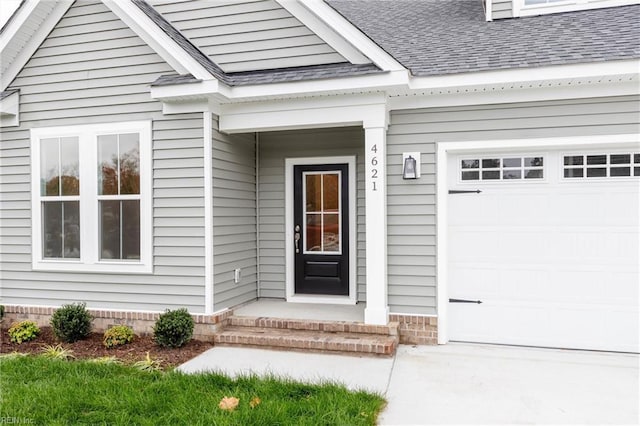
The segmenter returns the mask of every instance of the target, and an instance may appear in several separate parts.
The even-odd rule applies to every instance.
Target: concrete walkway
[[[389,404],[378,420],[383,425],[471,424],[636,424],[640,422],[639,357],[635,355],[467,344],[450,344],[442,346],[400,346],[394,359],[304,353],[225,347],[213,348],[178,368],[184,372],[217,371],[232,376],[250,373],[272,374],[309,382],[337,381],[352,389],[363,389],[384,394]]]

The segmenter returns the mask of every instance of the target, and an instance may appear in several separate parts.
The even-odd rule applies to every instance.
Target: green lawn
[[[384,404],[383,397],[362,392],[352,392],[334,384],[308,385],[287,381],[246,377],[233,380],[218,374],[187,375],[176,372],[144,372],[126,365],[105,365],[79,361],[52,360],[37,356],[0,358],[0,419],[14,419],[38,425],[97,424],[136,425],[373,425]],[[224,411],[217,406],[223,397],[239,398],[239,406],[233,411]],[[252,409],[249,402],[257,396],[261,402]]]

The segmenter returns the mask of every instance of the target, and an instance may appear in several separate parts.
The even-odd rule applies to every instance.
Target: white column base
[[[382,308],[383,309],[377,308],[370,308],[366,307],[364,313],[364,320],[365,324],[372,325],[387,325],[388,323],[389,311],[388,307]]]

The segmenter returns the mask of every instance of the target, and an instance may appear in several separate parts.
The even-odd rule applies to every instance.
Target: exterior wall
[[[259,134],[259,184],[258,188],[259,200],[259,255],[260,297],[285,298],[285,158],[324,156],[356,155],[357,193],[356,207],[357,211],[357,301],[365,301],[365,220],[363,159],[364,149],[364,134],[362,128],[340,128],[336,129],[318,129],[282,132],[268,132]]]
[[[388,161],[388,228],[389,296],[390,312],[395,313],[436,315],[436,258],[435,197],[436,171],[435,160],[436,142],[511,139],[609,134],[640,133],[640,97],[636,96],[508,104],[393,111],[387,139]],[[422,178],[410,182],[402,180],[402,152],[421,152]]]
[[[345,62],[348,61],[273,0],[262,0],[242,3],[235,1],[209,1],[195,0],[180,2],[161,0],[154,0],[149,2],[169,21],[226,72],[232,72]]]
[[[512,0],[488,0],[492,2],[492,17],[494,20],[497,19],[509,18],[513,17],[513,9]]]
[[[256,209],[256,175],[255,138],[254,134],[242,135],[227,135],[217,131],[217,121],[213,122],[213,228],[214,282],[214,311],[234,306],[257,298],[257,252]],[[239,283],[234,283],[234,271],[237,267],[241,270],[241,278]]]
[[[187,307],[193,313],[204,311],[203,131],[201,114],[186,114],[163,116],[161,103],[149,99],[149,84],[162,75],[174,71],[101,3],[80,1],[73,6],[10,86],[21,90],[21,127],[2,128],[0,147],[0,243],[1,303],[10,305],[55,306],[75,301],[85,301],[90,308],[120,310],[159,311],[169,308]],[[42,272],[32,272],[30,190],[30,128],[153,119],[153,275],[127,275],[123,274]]]

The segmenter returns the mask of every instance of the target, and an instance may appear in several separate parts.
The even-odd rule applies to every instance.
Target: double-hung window
[[[146,121],[31,129],[32,158],[33,268],[40,270],[54,270],[141,273],[150,273],[152,269],[151,236],[152,223],[151,204],[151,123]]]

